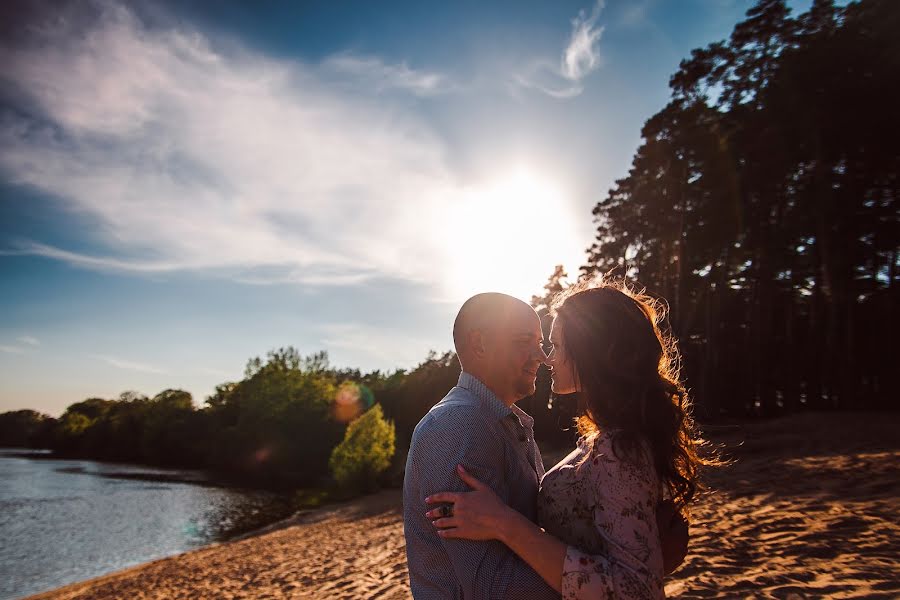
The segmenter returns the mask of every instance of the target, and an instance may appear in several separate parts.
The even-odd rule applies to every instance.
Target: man
[[[490,486],[507,504],[535,522],[537,491],[544,469],[533,433],[533,420],[514,403],[534,393],[537,370],[546,357],[541,346],[542,336],[540,319],[530,306],[512,297],[496,293],[478,294],[464,303],[454,323],[453,338],[462,369],[458,384],[418,424],[412,438],[404,479],[404,527],[412,593],[417,600],[453,598],[479,599],[528,598],[560,598],[556,591],[502,543],[440,538],[426,515],[425,497],[441,491],[469,491],[454,471],[460,463],[475,477]]]
[[[404,485],[404,527],[412,592],[416,600],[446,598],[486,599],[515,598],[559,598],[558,594],[502,543],[441,539],[425,514],[429,509],[423,499],[439,491],[467,491],[467,487],[455,473],[456,464],[464,464],[469,472],[489,485],[508,505],[535,521],[537,491],[544,469],[533,433],[533,420],[513,403],[534,393],[537,370],[546,357],[541,348],[542,335],[540,319],[530,306],[504,294],[490,293],[476,295],[463,304],[453,326],[454,344],[463,370],[458,383],[420,422],[414,432],[407,461]]]

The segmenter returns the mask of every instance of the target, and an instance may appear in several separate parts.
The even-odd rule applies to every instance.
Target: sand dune
[[[900,490],[900,415],[816,414],[795,416],[764,423],[715,428],[709,433],[737,459],[732,466],[708,476],[713,491],[695,509],[690,553],[684,565],[666,583],[669,597],[694,598],[900,598]],[[390,490],[349,503],[295,517],[256,535],[158,561],[33,597],[42,599],[285,598],[409,598],[403,540],[399,491]]]

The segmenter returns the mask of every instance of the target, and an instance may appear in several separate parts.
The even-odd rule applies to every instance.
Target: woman
[[[578,447],[543,477],[538,498],[539,527],[504,504],[491,489],[458,467],[459,476],[475,491],[464,493],[437,493],[425,501],[453,504],[449,518],[439,509],[428,511],[441,537],[480,540],[500,539],[566,599],[607,598],[664,598],[663,562],[655,510],[662,499],[668,497],[680,509],[685,509],[697,490],[697,469],[700,464],[686,392],[678,377],[678,355],[673,341],[665,337],[658,326],[664,314],[655,301],[620,284],[602,283],[593,287],[575,286],[554,303],[554,317],[550,337],[553,348],[546,362],[552,369],[552,391],[557,394],[576,394],[580,410]]]

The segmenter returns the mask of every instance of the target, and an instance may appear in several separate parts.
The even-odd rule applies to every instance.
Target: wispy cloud
[[[126,360],[111,356],[94,354],[92,357],[102,361],[114,367],[121,369],[146,373],[155,374],[168,374],[167,370],[148,364]]]
[[[11,354],[22,354],[26,352],[26,349],[21,347],[16,346],[4,345],[0,345],[0,352]]]
[[[147,273],[202,269],[250,283],[354,283],[376,275],[428,281],[445,255],[433,235],[458,188],[444,163],[442,141],[408,109],[408,102],[395,102],[377,92],[391,88],[414,99],[447,90],[446,77],[367,57],[340,55],[316,65],[270,58],[231,43],[220,45],[195,29],[150,27],[121,4],[96,3],[89,19],[51,18],[33,29],[30,41],[0,42],[0,83],[28,101],[27,110],[0,110],[0,167],[9,181],[34,187],[61,200],[69,208],[95,220],[90,252],[25,239],[3,253],[38,255],[93,269]],[[371,89],[378,98],[347,89],[347,82]]]
[[[570,98],[581,94],[583,90],[583,79],[602,65],[602,59],[599,49],[599,43],[605,28],[596,24],[605,4],[605,0],[598,0],[589,14],[582,9],[572,22],[572,32],[558,64],[545,60],[535,61],[521,73],[514,75],[514,80],[523,87],[536,89],[557,98]]]
[[[321,64],[325,70],[349,75],[354,86],[378,93],[393,90],[406,91],[418,96],[432,96],[450,92],[455,88],[445,75],[438,73],[411,69],[404,61],[398,64],[388,64],[377,57],[348,54],[340,54],[328,58]]]
[[[40,344],[39,339],[26,335],[16,338],[16,344],[4,344],[0,345],[0,352],[8,354],[24,354],[34,352]]]
[[[18,240],[12,242],[14,250],[0,250],[0,255],[9,256],[23,255],[36,256],[60,260],[81,267],[110,271],[133,271],[147,273],[153,273],[171,271],[183,266],[176,261],[150,261],[142,259],[130,260],[111,257],[98,257],[65,250],[48,245],[28,240]]]
[[[573,30],[568,45],[563,53],[562,73],[565,77],[573,81],[579,81],[588,74],[596,69],[600,63],[600,55],[597,47],[603,31],[603,27],[596,28],[596,22],[604,5],[604,0],[599,0],[588,17],[583,10],[573,21]]]
[[[381,359],[389,353],[394,364],[402,364],[413,365],[422,359],[427,351],[431,349],[427,341],[408,336],[401,335],[393,328],[389,330],[362,323],[346,323],[330,324],[322,327],[323,337],[322,341],[327,347],[348,350],[354,353],[361,353],[371,358]]]

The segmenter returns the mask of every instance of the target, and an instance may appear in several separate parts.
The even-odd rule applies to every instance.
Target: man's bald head
[[[464,369],[466,368],[465,362],[470,353],[470,334],[474,331],[484,331],[490,328],[508,325],[513,319],[535,319],[535,313],[532,307],[517,298],[501,293],[490,292],[478,294],[468,299],[462,306],[455,320],[453,330],[453,339],[457,354]]]

